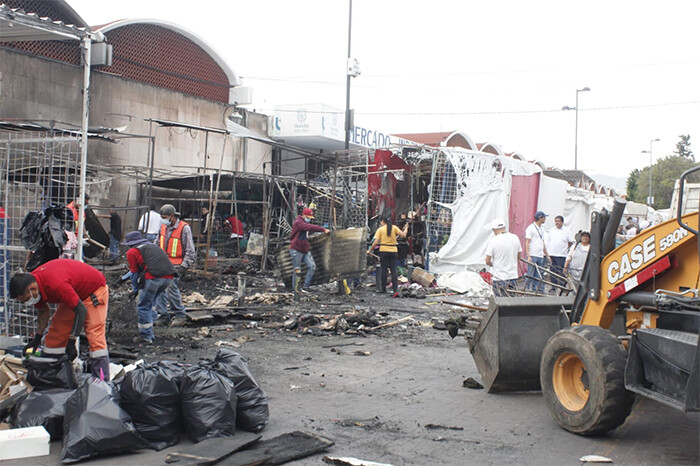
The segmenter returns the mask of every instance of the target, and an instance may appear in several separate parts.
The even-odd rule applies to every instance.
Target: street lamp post
[[[578,112],[579,108],[578,97],[580,92],[586,92],[590,91],[590,87],[585,87],[581,89],[576,89],[576,104],[573,108],[566,106],[562,107],[562,110],[575,110],[575,160],[574,169],[577,170],[577,150],[578,128]]]
[[[649,173],[649,194],[647,200],[647,205],[650,206],[654,203],[654,199],[652,195],[652,177],[653,155],[653,142],[658,142],[661,140],[657,138],[650,140],[650,147],[649,151],[642,151],[642,153],[648,153],[650,158]]]

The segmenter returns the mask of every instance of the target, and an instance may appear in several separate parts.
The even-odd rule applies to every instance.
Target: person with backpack
[[[126,236],[123,244],[131,248],[125,253],[131,274],[132,295],[138,294],[137,310],[139,335],[133,339],[134,343],[142,345],[151,345],[154,341],[153,319],[154,315],[153,307],[159,297],[164,294],[173,281],[175,273],[175,267],[170,260],[164,250],[143,237],[139,231],[131,231]]]

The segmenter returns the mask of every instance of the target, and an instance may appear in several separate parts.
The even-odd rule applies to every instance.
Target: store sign
[[[277,107],[271,119],[270,137],[279,138],[291,138],[296,136],[329,138],[340,142],[344,142],[343,128],[344,124],[344,112],[322,104],[317,104],[301,107]],[[349,133],[349,142],[354,145],[372,148],[387,147],[393,143],[400,144],[415,144],[410,141],[392,136],[374,129],[365,128],[360,126],[355,126]]]

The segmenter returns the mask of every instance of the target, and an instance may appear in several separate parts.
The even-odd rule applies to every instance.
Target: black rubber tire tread
[[[604,434],[622,425],[631,411],[635,394],[625,389],[624,382],[625,367],[628,353],[616,336],[606,329],[596,326],[584,326],[580,325],[561,330],[551,337],[543,350],[540,368],[540,380],[545,401],[555,420],[565,429],[576,434],[588,436]],[[558,399],[554,390],[552,377],[554,365],[560,355],[567,352],[574,353],[580,358],[586,368],[589,384],[589,398],[586,404],[580,411],[572,412],[565,408]]]

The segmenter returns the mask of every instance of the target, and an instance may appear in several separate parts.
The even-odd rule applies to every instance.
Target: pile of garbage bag
[[[195,442],[217,437],[233,436],[238,429],[254,432],[262,430],[269,420],[268,400],[265,394],[253,377],[245,361],[238,353],[220,348],[213,361],[204,359],[194,366],[165,360],[141,365],[130,371],[116,383],[102,381],[96,378],[83,378],[79,382],[66,359],[30,358],[23,363],[28,370],[28,378],[35,382],[34,390],[12,408],[9,421],[12,428],[44,426],[54,442],[63,439],[61,459],[66,463],[79,461],[96,456],[145,448],[160,450],[178,443],[182,432]]]

